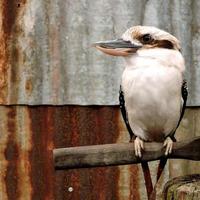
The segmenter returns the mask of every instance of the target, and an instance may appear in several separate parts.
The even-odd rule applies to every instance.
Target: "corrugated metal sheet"
[[[95,41],[119,37],[128,27],[139,24],[152,25],[162,28],[174,34],[181,40],[183,48],[183,53],[186,59],[187,69],[186,77],[189,83],[190,94],[188,105],[200,105],[200,89],[199,85],[200,81],[200,61],[199,57],[200,51],[200,26],[199,18],[200,2],[197,0],[179,0],[175,1],[171,0],[108,0],[110,1],[102,0],[95,1],[83,0],[52,0],[46,1],[40,0],[24,1],[26,0],[10,1],[2,0],[0,3],[0,30],[1,28],[0,39],[1,44],[0,51],[1,58],[0,65],[0,104],[30,104],[34,105],[43,104],[52,104],[56,105],[68,104],[91,105],[95,104],[102,105],[114,105],[118,104],[118,92],[121,74],[123,69],[123,59],[106,56],[92,48],[91,45]]]
[[[52,149],[71,146],[88,145],[108,143],[127,142],[129,138],[117,107],[94,106],[90,107],[72,106],[35,106],[31,107],[23,106],[0,106],[0,127],[1,131],[0,138],[0,199],[5,200],[19,200],[35,200],[39,199],[54,200],[60,200],[64,199],[69,200],[112,200],[125,200],[130,199],[145,200],[146,196],[143,178],[140,165],[132,165],[117,167],[113,167],[59,171],[54,171],[52,160]],[[171,161],[168,170],[167,167],[158,189],[158,196],[161,194],[164,183],[171,177],[175,177],[181,175],[195,173],[200,173],[200,163],[181,160]],[[177,134],[177,139],[189,138],[200,133],[200,109],[188,109],[182,124]],[[156,170],[157,162],[151,162],[151,169],[154,182],[156,175]]]
[[[44,199],[48,200],[55,199],[59,200],[64,199],[82,200],[83,199],[92,200],[97,199],[101,200],[106,199],[119,199],[120,194],[118,188],[118,181],[120,172],[117,167],[78,170],[74,170],[59,172],[54,171],[52,160],[52,148],[57,147],[76,146],[80,145],[110,143],[116,142],[119,136],[118,117],[119,117],[118,108],[113,107],[76,107],[72,106],[58,107],[28,107],[10,106],[8,107],[0,107],[0,126],[1,130],[0,141],[0,170],[1,174],[0,193],[0,199],[4,200],[23,199],[30,200]],[[69,189],[70,187],[74,188],[71,193]],[[137,179],[135,183],[137,185]]]

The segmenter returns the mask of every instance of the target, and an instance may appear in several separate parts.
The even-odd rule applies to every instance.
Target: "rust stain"
[[[82,145],[89,141],[91,145],[95,144],[116,143],[119,134],[118,123],[118,109],[114,107],[108,107],[100,106],[102,107],[95,106],[83,109],[80,109],[80,114],[81,124],[83,128],[81,128],[82,132],[80,140]],[[118,185],[119,173],[118,167],[112,167],[106,168],[100,168],[89,170],[87,173],[91,180],[86,180],[84,175],[87,171],[81,171],[81,185],[87,184],[89,187],[81,189],[81,194],[85,194],[86,199],[91,190],[96,192],[90,194],[89,197],[91,200],[94,199],[104,200],[109,199],[119,199],[118,189]]]
[[[130,169],[130,193],[129,200],[133,200],[135,199],[140,200],[139,187],[140,187],[138,182],[140,178],[139,175],[139,171],[138,167],[139,169],[138,165],[133,165],[135,166],[131,166]]]
[[[13,35],[18,34],[18,30],[21,30],[17,28],[17,20],[18,16],[21,11],[21,7],[20,6],[25,4],[27,2],[24,0],[17,0],[19,1],[13,0],[2,0],[0,3],[0,30],[1,28],[0,37],[0,45],[1,43],[0,50],[0,100],[0,104],[6,104],[7,102],[8,85],[7,81],[8,77],[8,70],[11,66],[12,69],[13,67],[9,60],[11,56],[15,58],[14,63],[18,57],[18,52],[17,48],[11,49],[12,43],[10,43],[11,39]]]
[[[3,0],[2,3],[3,14],[2,25],[6,40],[9,36],[10,37],[12,30],[13,26],[14,26],[17,14],[18,10],[17,12],[17,8],[16,4],[17,5],[15,0],[11,0],[7,1],[8,0]]]
[[[25,86],[26,92],[27,90],[30,94],[32,92],[33,88],[32,81],[30,80],[26,80]]]
[[[5,178],[6,186],[7,193],[8,199],[17,199],[19,196],[18,174],[17,169],[18,165],[19,153],[19,147],[16,142],[15,134],[16,128],[16,111],[14,107],[9,107],[7,117],[8,117],[7,126],[8,134],[9,134],[7,143],[7,147],[5,151],[5,157],[8,162],[8,164]]]
[[[82,142],[86,138],[92,137],[93,139],[90,144],[99,144],[112,143],[116,143],[118,136],[119,138],[118,115],[118,111],[117,107],[106,107],[102,106],[100,107],[96,107],[90,108],[88,110],[90,113],[90,118],[86,117],[88,121],[84,124],[89,124],[89,129],[84,131],[81,138]],[[105,200],[110,199],[119,199],[118,181],[119,179],[119,167],[106,167],[102,168],[92,169],[89,174],[91,178],[90,182],[93,184],[85,190],[85,197],[89,192],[91,190],[97,192],[91,194],[90,198],[93,199]],[[83,179],[82,185],[84,185],[86,179]],[[82,177],[84,178],[84,172],[82,172]],[[87,133],[87,137],[83,137],[86,135]],[[90,123],[93,121],[93,124]]]
[[[7,75],[8,63],[7,65],[8,60],[8,56],[6,50],[5,36],[2,30],[2,26],[0,23],[0,30],[1,28],[0,35],[0,59],[1,57],[0,62],[0,104],[5,103],[5,99],[7,91],[6,92],[7,81],[6,79]],[[0,19],[2,19],[2,13],[0,13]]]
[[[31,182],[33,190],[32,191],[32,199],[36,199],[53,200],[54,198],[54,189],[53,185],[54,181],[53,174],[54,173],[52,153],[52,149],[49,149],[49,147],[52,147],[52,143],[54,131],[53,126],[53,113],[55,109],[52,107],[33,107],[29,109],[30,115],[29,113],[32,123],[31,122],[32,137],[33,147],[30,153],[30,157],[29,158],[31,163]]]
[[[2,0],[1,6],[2,18],[2,29],[4,33],[4,37],[7,39],[9,39],[9,36],[10,38],[13,31],[13,29],[17,20],[17,17],[20,12],[19,6],[20,7],[21,5],[25,5],[26,1],[26,0],[7,0]]]
[[[8,198],[6,189],[6,184],[5,180],[7,168],[8,166],[8,162],[5,157],[5,150],[7,146],[6,146],[8,141],[7,126],[7,121],[5,116],[7,116],[7,109],[4,107],[0,107],[0,128],[1,132],[0,139],[0,199],[7,200],[8,200]]]

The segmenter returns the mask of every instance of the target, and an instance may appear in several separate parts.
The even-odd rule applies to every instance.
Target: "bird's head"
[[[120,39],[113,40],[107,41],[100,41],[93,44],[94,47],[107,54],[114,56],[128,56],[133,54],[137,52],[137,50],[159,48],[171,49],[180,51],[180,44],[178,39],[169,33],[154,27],[148,26],[135,26],[130,28],[124,33]]]

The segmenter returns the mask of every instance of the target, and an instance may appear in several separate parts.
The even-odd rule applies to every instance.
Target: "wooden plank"
[[[134,144],[132,143],[109,144],[99,145],[86,146],[65,148],[53,149],[54,165],[56,169],[69,169],[89,167],[111,166],[116,165],[134,164],[139,163],[142,161],[151,161],[158,160],[165,156],[164,154],[165,150],[162,143],[155,143],[145,143],[145,151],[144,151],[141,159],[135,156],[134,148]],[[172,154],[166,158],[173,159],[181,159],[196,160],[200,160],[200,136],[189,141],[183,141],[174,143],[173,150]]]

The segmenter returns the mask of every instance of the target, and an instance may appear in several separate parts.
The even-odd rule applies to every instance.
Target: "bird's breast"
[[[182,74],[177,68],[173,67],[168,67],[160,65],[155,63],[156,64],[152,66],[132,67],[126,68],[123,74],[122,79],[122,87],[124,92],[125,98],[125,103],[128,114],[129,122],[135,134],[146,140],[162,140],[165,136],[169,134],[175,129],[178,122],[180,116],[181,102],[181,94]]]

